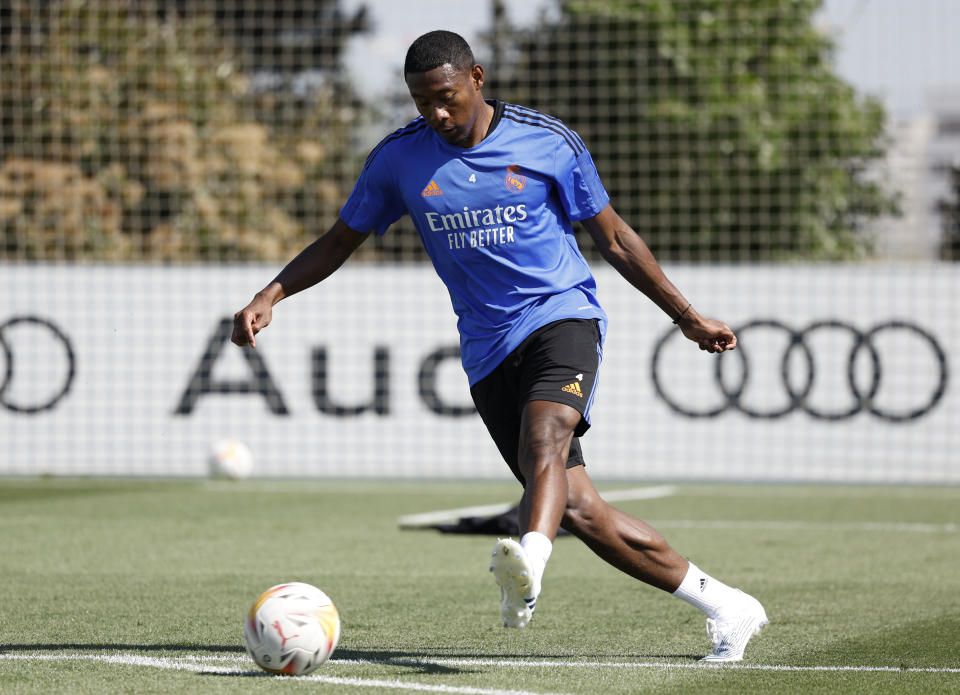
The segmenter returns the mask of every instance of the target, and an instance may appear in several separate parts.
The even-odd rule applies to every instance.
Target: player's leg
[[[517,479],[525,486],[525,480],[518,466],[520,440],[521,406],[516,372],[522,352],[519,348],[489,375],[471,387],[471,395],[483,422],[504,459]],[[519,543],[508,538],[498,540],[494,549],[490,567],[501,590],[501,617],[505,627],[524,628],[532,617],[539,591],[539,579],[535,580],[529,558]]]
[[[501,589],[501,614],[505,626],[523,628],[531,621],[541,587],[543,573],[566,506],[569,493],[566,472],[574,430],[582,417],[579,412],[564,404],[544,401],[533,401],[524,406],[517,450],[517,466],[525,489],[517,512],[522,540],[501,539],[496,543],[490,568]]]
[[[508,539],[498,540],[490,567],[501,588],[501,612],[505,626],[524,627],[532,616],[544,569],[565,508],[568,492],[564,467],[583,463],[579,444],[570,445],[575,433],[580,434],[588,427],[587,419],[599,364],[599,332],[595,321],[562,320],[538,329],[490,375],[472,387],[471,392],[483,420],[504,458],[524,488],[519,517],[521,532],[520,544]]]
[[[566,471],[569,492],[562,526],[580,539],[599,556],[610,564],[633,577],[658,588],[671,592],[678,588],[688,568],[688,562],[673,549],[662,535],[648,524],[625,513],[606,502],[595,489],[584,467],[580,466]]]
[[[518,520],[521,533],[538,532],[553,542],[568,504],[569,490],[566,466],[575,429],[581,420],[581,413],[566,404],[546,401],[533,401],[526,404],[522,412],[518,458],[518,466],[525,481],[524,491],[519,505]]]
[[[565,511],[569,492],[565,470],[572,465],[583,466],[579,443],[573,438],[583,434],[589,427],[589,414],[595,389],[601,353],[599,327],[595,321],[574,319],[555,322],[535,332],[526,343],[516,367],[517,401],[521,406],[519,422],[519,438],[515,465],[524,490],[519,507],[520,547],[510,550],[508,541],[496,551],[493,564],[494,572],[506,596],[518,599],[509,603],[504,623],[511,624],[514,607],[522,607],[521,600],[529,604],[530,611],[519,611],[518,628],[528,620],[540,590],[543,575],[561,519]],[[514,581],[515,573],[501,570],[509,565],[499,557],[501,550],[522,565],[518,580]],[[517,591],[506,590],[516,583]]]
[[[584,467],[575,467],[567,470],[569,497],[562,523],[563,527],[582,540],[601,558],[629,575],[672,594],[699,608],[707,617],[707,629],[714,643],[714,648],[704,661],[740,661],[750,638],[761,630],[768,622],[764,609],[756,599],[713,578],[673,550],[662,535],[646,523],[617,509],[603,500],[594,487]]]
[[[554,539],[567,504],[568,488],[566,469],[569,465],[582,464],[579,445],[575,446],[576,457],[570,457],[575,436],[582,436],[589,428],[590,414],[601,357],[600,332],[596,322],[585,320],[566,320],[547,326],[529,346],[519,366],[521,404],[520,435],[517,465],[525,485],[519,511],[520,532],[543,534],[550,542]]]

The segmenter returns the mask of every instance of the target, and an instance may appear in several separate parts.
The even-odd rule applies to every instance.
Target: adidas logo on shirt
[[[421,196],[425,198],[444,194],[435,181],[431,180],[427,187],[421,192]]]

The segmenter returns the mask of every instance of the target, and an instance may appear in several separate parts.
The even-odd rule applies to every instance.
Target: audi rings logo
[[[52,409],[69,391],[75,375],[76,360],[72,346],[66,334],[50,321],[36,316],[17,316],[0,324],[0,404],[7,410],[18,413],[31,414]],[[33,380],[29,374],[22,375],[22,382],[14,389],[15,376],[30,357],[36,363],[42,361],[43,377]],[[47,340],[27,342],[14,337],[30,327],[48,335]],[[55,365],[53,359],[63,359],[66,365]],[[62,353],[62,358],[53,358],[55,352]],[[31,391],[43,391],[39,395]]]
[[[834,421],[845,420],[863,412],[885,421],[902,422],[916,420],[935,408],[946,392],[948,381],[948,364],[945,352],[932,334],[912,322],[892,320],[861,330],[847,322],[832,319],[813,322],[798,330],[774,319],[759,319],[734,328],[739,340],[737,350],[718,356],[713,365],[713,379],[719,398],[701,405],[710,395],[681,398],[665,389],[666,380],[675,375],[664,368],[666,344],[679,332],[670,330],[656,344],[651,363],[653,384],[657,395],[676,413],[693,418],[710,418],[734,409],[752,418],[777,419],[800,409],[815,419]],[[780,392],[777,403],[758,405],[769,393],[747,396],[755,371],[754,361],[759,361],[757,351],[752,351],[751,342],[760,331],[777,333],[787,342],[781,353],[773,355],[773,383]],[[911,373],[896,373],[885,365],[880,346],[891,346],[895,338],[910,343]],[[848,335],[849,346],[829,354],[819,349],[824,338],[832,331]],[[830,378],[841,383],[829,383],[830,388],[846,390],[846,396],[814,399],[812,393],[819,379],[825,382]],[[832,358],[846,374],[838,379],[833,372],[826,375],[817,367]],[[775,388],[764,381],[755,391]],[[883,400],[878,395],[886,383],[887,395]],[[894,386],[898,391],[909,389],[909,394],[893,393]],[[921,379],[916,372],[922,372],[926,377]]]

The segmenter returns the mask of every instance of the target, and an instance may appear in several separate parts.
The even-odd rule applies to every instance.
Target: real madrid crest
[[[507,168],[507,172],[505,180],[505,184],[508,189],[514,192],[520,192],[526,187],[526,177],[520,173],[520,167],[516,165],[512,165]]]

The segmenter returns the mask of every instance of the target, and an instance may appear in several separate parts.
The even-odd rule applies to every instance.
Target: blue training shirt
[[[420,117],[386,137],[375,147],[339,217],[355,231],[381,234],[405,213],[410,215],[438,274],[447,287],[458,319],[462,363],[471,386],[487,375],[536,328],[564,318],[599,319],[602,339],[606,329],[606,316],[597,299],[595,280],[575,241],[571,223],[597,215],[610,202],[591,157],[579,136],[557,119],[525,107],[494,101],[495,117],[485,138],[473,148],[450,145]]]

